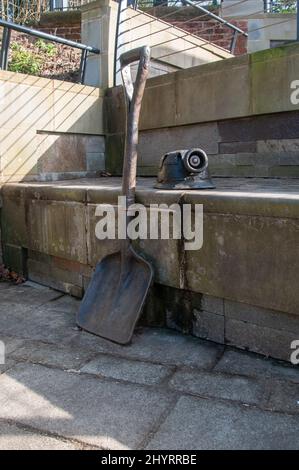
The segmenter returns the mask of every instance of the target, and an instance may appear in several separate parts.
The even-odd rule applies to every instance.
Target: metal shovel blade
[[[77,323],[80,327],[89,332],[120,344],[128,344],[132,337],[135,326],[139,318],[149,289],[152,281],[153,273],[150,264],[136,254],[131,246],[126,256],[126,268],[124,272],[121,257],[121,252],[117,252],[111,255],[106,256],[101,262],[97,264],[96,269],[81,304],[77,319]]]

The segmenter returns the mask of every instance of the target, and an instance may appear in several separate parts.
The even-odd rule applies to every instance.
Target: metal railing
[[[0,70],[7,70],[8,66],[8,59],[10,42],[11,34],[11,30],[13,30],[22,33],[45,40],[65,45],[74,48],[78,49],[82,51],[81,56],[79,76],[79,83],[83,84],[84,82],[86,68],[86,64],[88,53],[100,54],[100,50],[91,46],[84,45],[84,44],[63,38],[50,34],[43,32],[24,26],[0,19],[0,27],[3,27],[3,31],[1,48],[0,53]]]
[[[119,81],[119,57],[124,48],[133,47],[132,41],[139,45],[143,41],[150,41],[157,70],[165,73],[191,66],[192,58],[196,56],[195,63],[199,63],[196,49],[202,50],[204,54],[209,52],[221,58],[227,57],[226,52],[233,53],[239,36],[248,37],[247,33],[232,23],[222,18],[216,14],[221,0],[213,1],[202,0],[198,1],[186,0],[152,0],[152,6],[147,5],[148,0],[118,0],[119,5],[115,45],[115,55],[114,80],[116,85]],[[227,44],[227,50],[217,46],[211,39],[209,20],[220,25],[232,33],[226,37]],[[177,54],[186,57],[187,61],[185,65],[181,65],[182,61]],[[194,27],[190,27],[190,22],[194,24],[198,23],[199,29],[195,32]],[[180,14],[180,20],[176,23],[176,13]],[[202,29],[203,21],[208,21]],[[163,55],[157,54],[159,49]],[[185,11],[188,16],[184,17]],[[166,72],[162,71],[163,67]]]
[[[233,53],[235,48],[238,34],[248,37],[247,33],[230,22],[225,20],[217,14],[213,12],[213,8],[220,6],[223,0],[203,0],[199,1],[185,0],[180,0],[179,2],[175,0],[170,1],[168,0],[152,0],[152,6],[175,6],[179,3],[181,7],[189,6],[200,11],[206,19],[210,18],[230,29],[233,33],[230,46],[230,52]],[[148,5],[148,0],[128,0],[128,6],[131,6],[135,9],[142,9],[146,5]],[[172,15],[171,11],[166,17]],[[214,7],[209,9],[208,7]]]
[[[297,0],[264,0],[264,12],[267,13],[296,13],[297,9]]]

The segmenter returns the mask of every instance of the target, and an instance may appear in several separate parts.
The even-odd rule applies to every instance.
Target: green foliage
[[[27,50],[17,43],[12,43],[11,46],[12,51],[11,58],[10,62],[8,67],[10,71],[33,75],[37,75],[41,73],[42,61],[38,54],[36,54]]]
[[[34,50],[27,49],[21,45],[14,41],[11,45],[11,58],[8,67],[10,71],[22,73],[32,75],[40,75],[45,64],[48,58],[56,56],[58,52],[56,47],[52,44],[39,39],[34,44]]]
[[[38,39],[35,44],[39,51],[40,52],[44,53],[51,57],[55,56],[57,53],[57,48],[52,43],[48,43],[41,39]]]

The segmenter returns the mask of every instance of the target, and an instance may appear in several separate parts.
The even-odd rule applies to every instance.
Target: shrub
[[[41,58],[36,54],[25,49],[17,43],[12,43],[11,46],[12,51],[11,55],[11,59],[8,67],[10,71],[33,75],[37,75],[41,73],[42,62]]]

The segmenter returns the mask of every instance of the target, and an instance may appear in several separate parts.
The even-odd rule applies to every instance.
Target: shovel
[[[120,344],[126,344],[130,342],[133,334],[134,328],[139,317],[152,281],[153,273],[151,265],[135,252],[126,231],[126,239],[120,241],[120,251],[105,257],[97,265],[94,273],[81,304],[77,319],[77,323],[82,329]],[[121,70],[125,90],[127,107],[127,129],[123,169],[122,195],[126,197],[126,229],[130,219],[128,212],[129,206],[135,202],[135,194],[137,159],[138,125],[142,99],[150,61],[150,47],[142,47],[122,54],[120,58]],[[131,76],[130,64],[139,60],[139,64],[135,84],[133,87]]]

